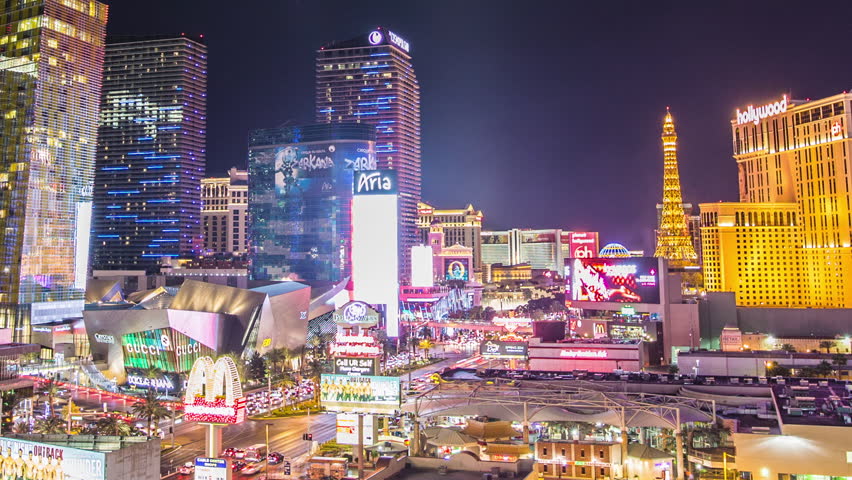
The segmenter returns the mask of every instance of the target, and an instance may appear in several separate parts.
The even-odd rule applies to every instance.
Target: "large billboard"
[[[355,376],[374,376],[378,374],[379,358],[349,357],[336,357],[333,361],[335,374]]]
[[[351,170],[356,172],[376,170],[377,163],[374,151],[366,142],[307,142],[275,147],[272,153],[274,157],[274,171],[276,192],[281,196],[288,195],[328,196],[336,194],[332,184],[336,182],[335,173],[340,170]]]
[[[0,437],[0,463],[2,463],[3,478],[21,478],[25,479],[52,478],[67,480],[105,480],[106,458],[104,453],[56,445],[4,437]]]
[[[468,281],[470,268],[469,261],[467,258],[446,258],[444,260],[445,280],[455,280]]]
[[[600,258],[574,259],[570,261],[570,276],[566,276],[566,299],[570,290],[570,300],[577,301],[634,303],[660,303],[660,279],[658,258],[636,257],[634,258]]]
[[[121,342],[124,355],[124,363],[125,367],[144,369],[156,367],[163,371],[181,373],[189,371],[196,359],[206,355],[215,355],[213,349],[182,333],[170,328],[163,328],[130,333],[121,336]]]
[[[571,258],[593,258],[597,256],[599,251],[599,241],[597,232],[571,232],[569,239],[569,252],[568,256]]]
[[[126,367],[127,379],[127,383],[132,386],[145,389],[154,389],[160,392],[175,394],[183,390],[184,386],[184,382],[179,374],[171,372],[162,372],[151,378],[148,371],[138,368],[130,367]]]
[[[371,376],[354,376],[334,374],[322,374],[321,381],[320,399],[323,407],[330,411],[340,412],[386,414],[391,414],[400,408],[401,398],[399,377]]]
[[[527,342],[513,341],[485,340],[480,345],[480,355],[486,358],[525,359],[528,355],[528,346]]]

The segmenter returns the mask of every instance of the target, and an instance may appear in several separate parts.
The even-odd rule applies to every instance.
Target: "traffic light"
[[[312,441],[312,433],[307,433],[303,434],[303,440],[308,441]]]

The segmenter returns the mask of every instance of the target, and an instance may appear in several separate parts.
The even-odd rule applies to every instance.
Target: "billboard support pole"
[[[358,413],[358,445],[357,449],[358,459],[358,479],[361,480],[363,479],[364,469],[364,431],[364,414]]]
[[[205,445],[206,453],[205,453],[208,458],[217,458],[222,450],[222,424],[206,423],[199,423],[207,427],[206,432]]]

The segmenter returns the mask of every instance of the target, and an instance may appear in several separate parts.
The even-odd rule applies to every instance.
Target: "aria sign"
[[[392,170],[379,170],[375,171],[359,172],[355,175],[354,192],[355,195],[392,195],[397,193],[397,179],[396,172]]]
[[[245,420],[245,401],[237,368],[233,360],[229,357],[221,357],[215,362],[209,357],[205,356],[197,359],[193,365],[188,380],[184,401],[185,420],[217,424],[237,424]]]
[[[752,123],[757,126],[761,120],[773,116],[787,112],[788,100],[786,95],[784,95],[781,100],[776,102],[767,104],[756,108],[750,104],[744,112],[737,109],[737,125],[741,125],[747,123]]]

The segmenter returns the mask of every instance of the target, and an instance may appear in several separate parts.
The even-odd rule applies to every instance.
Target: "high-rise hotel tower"
[[[852,140],[849,135],[851,94],[844,93],[818,100],[794,100],[788,95],[737,110],[732,120],[733,154],[738,166],[740,201],[748,205],[758,204],[760,209],[740,207],[725,220],[708,204],[702,205],[702,242],[712,248],[724,243],[704,234],[731,228],[736,240],[728,252],[718,251],[710,266],[705,255],[705,277],[709,285],[738,285],[737,304],[852,308],[852,172]],[[768,262],[762,257],[782,247],[789,252]],[[736,256],[737,271],[725,267],[727,257]],[[773,234],[780,228],[792,230],[782,238]],[[769,276],[781,279],[779,283],[765,281]],[[797,239],[798,246],[790,246],[791,239]],[[735,282],[725,277],[740,277]],[[750,267],[765,265],[757,270]]]
[[[0,327],[12,327],[16,340],[28,341],[29,324],[61,319],[81,314],[87,272],[97,120],[108,6],[89,0],[31,0],[0,3],[0,180]]]
[[[345,41],[328,43],[317,51],[316,70],[316,120],[321,123],[358,122],[373,124],[376,129],[376,153],[379,169],[392,169],[397,171],[400,209],[399,244],[400,281],[407,284],[410,276],[410,249],[418,242],[417,205],[421,198],[420,105],[419,87],[412,62],[409,43],[394,32],[380,27],[367,34]]]
[[[125,269],[142,269],[155,272],[162,259],[199,253],[201,248],[201,181],[205,168],[207,55],[206,46],[198,39],[171,36],[162,38],[116,39],[107,45],[106,50],[94,193],[93,268],[106,270]]]

